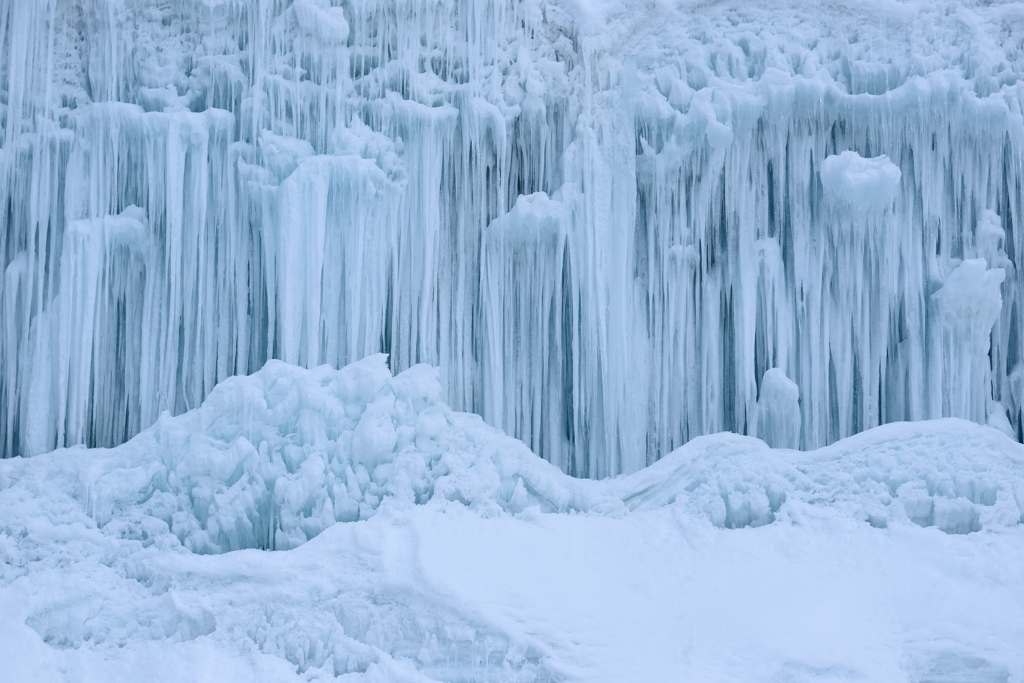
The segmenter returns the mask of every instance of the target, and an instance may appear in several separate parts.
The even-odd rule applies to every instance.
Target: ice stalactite
[[[272,357],[307,366],[345,364],[384,351],[396,373],[421,361],[439,366],[447,401],[456,409],[477,412],[573,475],[599,477],[637,470],[695,436],[722,430],[763,434],[776,445],[813,448],[881,423],[953,414],[1024,436],[1024,336],[1021,325],[1024,189],[1024,61],[1019,24],[1006,7],[968,6],[956,18],[925,7],[912,22],[896,12],[882,22],[798,15],[765,31],[772,14],[740,4],[679,10],[633,2],[348,0],[140,0],[0,0],[0,369],[0,442],[7,457],[70,444],[115,445],[153,423],[164,409],[176,414],[197,406],[219,381],[258,370]]]

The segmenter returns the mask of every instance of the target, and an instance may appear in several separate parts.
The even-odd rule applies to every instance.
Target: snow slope
[[[813,449],[880,424],[951,416],[994,425],[1024,438],[1024,336],[1021,325],[1024,189],[1024,11],[1020,2],[785,1],[768,3],[617,0],[0,0],[0,448],[4,456],[41,453],[69,445],[114,446],[152,425],[163,411],[186,413],[227,377],[253,372],[272,357],[307,367],[344,364],[384,351],[398,370],[426,362],[441,369],[445,401],[513,434],[565,472],[595,479],[636,471],[698,435],[730,430]],[[761,392],[771,370],[797,387],[799,405],[768,406]]]
[[[957,419],[886,425],[814,451],[773,450],[754,438],[725,434],[700,437],[638,473],[602,481],[573,480],[476,416],[452,411],[443,403],[437,370],[419,365],[393,377],[378,355],[336,371],[325,366],[307,370],[277,362],[218,386],[201,407],[177,417],[167,417],[117,449],[72,449],[0,462],[0,651],[9,681],[176,680],[529,681],[885,681],[1003,683],[1024,679],[1024,447],[993,429]]]

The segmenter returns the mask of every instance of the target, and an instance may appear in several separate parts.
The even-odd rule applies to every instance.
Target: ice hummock
[[[326,365],[308,370],[273,360],[253,375],[226,380],[213,391],[202,406],[175,418],[167,414],[126,444],[112,449],[68,449],[6,465],[0,483],[9,496],[26,485],[40,486],[48,479],[65,491],[96,528],[117,537],[172,535],[176,545],[202,555],[250,548],[284,550],[302,545],[336,523],[371,519],[383,505],[425,505],[435,498],[458,502],[485,516],[535,507],[539,512],[584,512],[613,516],[674,502],[721,528],[768,524],[788,499],[833,506],[855,517],[868,510],[881,525],[909,520],[957,533],[1015,526],[1024,521],[1024,477],[1020,449],[993,430],[957,420],[878,428],[859,438],[803,454],[787,451],[798,446],[799,418],[797,386],[776,368],[766,373],[761,386],[759,433],[779,451],[754,438],[725,434],[699,438],[640,472],[601,483],[574,479],[473,415],[452,411],[444,402],[437,369],[420,364],[393,376],[381,354],[335,370]],[[959,524],[916,513],[923,495],[929,508],[952,504],[972,521]]]

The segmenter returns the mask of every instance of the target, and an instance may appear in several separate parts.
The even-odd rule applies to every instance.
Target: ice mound
[[[754,438],[722,434],[696,439],[645,470],[624,479],[619,494],[630,509],[642,509],[678,503],[721,528],[759,527],[774,522],[782,513],[792,520],[806,514],[807,508],[828,507],[879,528],[907,522],[953,534],[1014,527],[1024,522],[1024,447],[995,430],[955,418],[919,423],[897,423],[879,427],[813,452],[774,450]]]
[[[218,386],[200,408],[175,418],[164,414],[156,424],[125,445],[109,450],[70,449],[24,461],[0,475],[0,487],[10,486],[19,469],[43,478],[60,476],[58,470],[78,480],[74,488],[95,523],[120,536],[148,539],[170,531],[190,551],[207,554],[248,548],[287,549],[302,544],[332,524],[370,518],[386,498],[401,504],[424,503],[435,495],[463,502],[487,514],[502,509],[518,511],[535,504],[551,510],[576,507],[568,479],[517,441],[485,425],[478,416],[452,412],[442,401],[438,370],[421,364],[392,377],[382,353],[337,370],[324,366],[308,370],[273,360],[252,376],[231,378]]]
[[[384,355],[375,355],[336,371],[327,365],[308,370],[273,361],[252,376],[232,378],[218,386],[200,408],[178,417],[165,416],[132,441],[113,449],[72,449],[0,463],[0,497],[12,498],[30,491],[62,491],[106,535],[151,544],[172,538],[193,553],[213,554],[248,548],[284,550],[302,545],[335,523],[369,519],[384,505],[407,507],[437,501],[455,501],[485,516],[534,510],[621,516],[630,510],[677,505],[721,528],[759,527],[809,506],[830,508],[880,528],[905,521],[955,534],[1018,525],[1024,518],[1024,448],[993,429],[954,419],[883,426],[816,451],[802,452],[771,448],[758,439],[729,434],[699,437],[639,473],[603,481],[576,480],[530,452],[522,443],[484,424],[478,416],[452,411],[444,404],[437,370],[421,364],[392,377]],[[784,376],[766,378],[765,413],[781,410],[772,438],[793,437],[783,424],[792,411],[778,407],[797,399]]]

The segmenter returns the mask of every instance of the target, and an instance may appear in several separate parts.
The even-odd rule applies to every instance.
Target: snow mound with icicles
[[[785,503],[798,500],[803,506],[830,506],[880,529],[895,523],[912,523],[954,534],[1009,527],[1024,523],[1024,448],[995,430],[957,419],[887,425],[809,453],[771,449],[752,438],[725,434],[700,437],[644,471],[623,479],[622,498],[633,509],[679,503],[723,528],[757,527],[774,522],[780,516],[790,516]]]
[[[190,551],[205,554],[248,548],[288,549],[306,542],[332,524],[370,518],[386,498],[399,503],[425,503],[437,494],[490,513],[503,509],[517,511],[541,503],[550,508],[574,507],[567,479],[516,441],[484,425],[478,416],[453,412],[442,402],[438,370],[421,364],[392,377],[382,353],[336,371],[328,366],[307,370],[273,360],[253,376],[232,378],[218,386],[200,408],[174,418],[165,413],[155,425],[127,444],[110,450],[70,449],[20,462],[0,477],[0,487],[9,488],[28,478],[56,476],[58,470],[76,479],[75,494],[96,524],[120,536],[144,539],[170,532]]]
[[[1017,525],[1024,521],[1024,447],[989,428],[956,419],[887,425],[815,451],[776,450],[757,439],[730,434],[699,437],[639,473],[600,482],[573,479],[474,415],[454,412],[444,404],[437,370],[421,364],[392,377],[383,355],[375,355],[336,371],[328,366],[307,370],[274,361],[253,375],[222,382],[201,407],[178,417],[163,416],[156,424],[125,445],[112,449],[72,449],[0,463],[0,500],[10,501],[25,493],[61,490],[107,535],[149,543],[171,534],[184,548],[203,555],[247,548],[286,549],[301,545],[335,523],[370,519],[386,501],[395,506],[426,504],[434,499],[457,501],[486,516],[528,510],[623,515],[630,510],[677,505],[721,528],[758,527],[789,515],[788,502],[835,508],[877,528],[906,522],[959,534]]]

